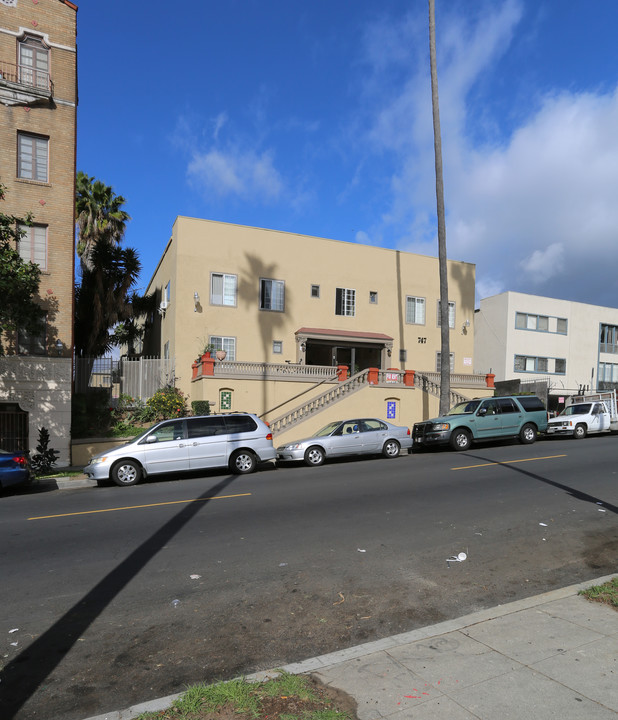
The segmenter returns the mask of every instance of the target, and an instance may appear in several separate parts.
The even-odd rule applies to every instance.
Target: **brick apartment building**
[[[37,338],[22,333],[4,339],[6,356],[0,359],[0,447],[34,449],[37,443],[39,427],[47,427],[51,437],[50,446],[60,451],[59,465],[67,465],[70,460],[70,422],[73,331],[75,159],[77,92],[76,5],[66,0],[0,0],[0,177],[0,181],[6,188],[6,197],[1,209],[4,213],[22,217],[31,211],[35,222],[18,245],[21,256],[40,265],[42,272],[38,298],[46,311],[45,332]]]

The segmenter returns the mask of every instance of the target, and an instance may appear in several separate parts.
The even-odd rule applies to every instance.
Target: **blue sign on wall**
[[[387,419],[395,419],[396,417],[396,401],[387,401]]]

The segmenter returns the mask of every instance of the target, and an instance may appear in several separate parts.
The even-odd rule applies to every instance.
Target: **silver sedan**
[[[363,454],[381,454],[388,458],[397,457],[402,449],[410,449],[412,445],[410,428],[402,426],[397,426],[379,419],[371,418],[363,418],[331,422],[311,437],[286,444],[277,448],[277,458],[278,462],[303,461],[310,466],[320,466],[326,458]]]

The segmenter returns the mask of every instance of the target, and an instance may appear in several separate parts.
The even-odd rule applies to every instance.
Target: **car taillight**
[[[273,438],[272,433],[268,433],[266,437],[267,440],[272,440]]]
[[[410,432],[410,428],[407,428],[407,434],[409,437],[411,433]]]
[[[26,467],[27,462],[26,458],[23,456],[14,456],[12,459],[15,464]]]

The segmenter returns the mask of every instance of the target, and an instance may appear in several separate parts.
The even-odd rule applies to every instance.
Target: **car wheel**
[[[237,450],[231,455],[230,462],[230,469],[233,474],[248,474],[252,472],[256,469],[257,463],[255,455],[251,452],[247,450]]]
[[[111,474],[112,479],[118,486],[129,486],[137,484],[140,480],[142,476],[142,471],[140,465],[134,461],[130,460],[122,460],[112,467]]]
[[[573,437],[576,439],[582,439],[586,437],[587,433],[587,429],[585,425],[581,423],[577,425],[576,426],[574,430]]]
[[[382,453],[385,457],[390,458],[398,457],[400,450],[400,444],[395,440],[391,439],[386,441],[382,449]]]
[[[530,444],[535,442],[537,437],[537,432],[535,426],[527,422],[521,429],[519,435],[520,442],[524,444]]]
[[[323,464],[325,458],[325,454],[321,447],[315,446],[311,446],[305,453],[304,459],[306,464],[310,466],[319,466]]]
[[[455,450],[462,451],[469,449],[471,442],[471,438],[470,434],[467,430],[463,429],[457,429],[452,432],[451,438],[451,445]]]

